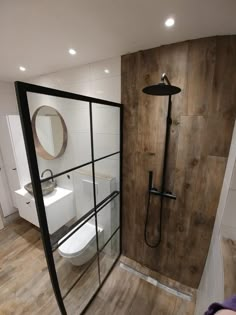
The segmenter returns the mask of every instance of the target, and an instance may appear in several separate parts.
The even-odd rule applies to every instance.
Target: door
[[[16,200],[15,195],[15,190],[21,189],[20,188],[20,184],[15,160],[15,156],[13,148],[12,138],[10,128],[9,119],[8,121],[8,116],[1,116],[0,119],[0,144],[2,155],[2,164],[4,163],[5,168],[4,169],[5,171],[6,181],[8,184],[7,186],[9,190],[11,195],[11,199],[14,207],[17,208]],[[16,212],[16,209],[12,208],[11,214],[12,213]]]
[[[6,175],[5,171],[1,154],[1,151],[0,153],[0,206],[4,217],[5,217],[15,212],[16,211],[14,207],[13,208],[13,203],[11,197],[10,190],[8,184]],[[0,223],[0,229],[1,227],[1,221]]]

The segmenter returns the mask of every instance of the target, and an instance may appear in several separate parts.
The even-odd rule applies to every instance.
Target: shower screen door
[[[104,100],[92,98],[72,93],[29,84],[17,81],[15,84],[26,150],[40,229],[51,282],[61,314],[83,314],[102,285],[118,259],[121,251],[120,232],[120,216],[122,184],[121,170],[122,152],[122,105]],[[35,132],[39,132],[47,145],[47,148],[55,148],[61,133],[58,127],[52,126],[52,121],[56,121],[53,111],[57,112],[64,122],[64,140],[65,152],[55,159],[45,159],[40,156],[35,138]],[[48,110],[44,111],[36,120],[37,125],[32,130],[32,118],[35,113],[39,113],[40,106],[47,106]],[[52,185],[52,181],[55,187],[52,193],[43,196],[43,190],[48,184]]]

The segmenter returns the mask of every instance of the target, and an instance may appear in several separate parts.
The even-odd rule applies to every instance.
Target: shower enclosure
[[[83,314],[99,290],[119,258],[121,250],[121,229],[120,222],[121,218],[122,178],[121,174],[122,166],[122,105],[117,103],[21,82],[16,82],[15,84],[31,180],[43,245],[52,286],[61,314]],[[64,128],[67,132],[64,136],[64,148],[55,158],[43,158],[37,147],[38,141],[35,137],[35,127],[32,129],[32,118],[39,109],[49,107],[55,110],[61,118]],[[75,266],[69,256],[61,255],[60,249],[68,241],[73,240],[73,245],[84,262]],[[94,236],[94,242],[90,242],[82,233],[89,224],[90,234]],[[49,207],[50,201],[61,192],[60,200],[64,203],[56,203],[54,207]],[[47,197],[43,195],[45,186],[49,185],[52,190]],[[86,259],[85,251],[89,249],[93,254],[91,259]],[[50,137],[44,127],[42,131],[47,142]],[[53,137],[60,133],[54,131]],[[47,112],[44,117],[51,116]],[[40,117],[39,121],[44,119]]]

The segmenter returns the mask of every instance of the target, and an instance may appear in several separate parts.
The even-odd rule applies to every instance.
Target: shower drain
[[[163,284],[157,280],[138,271],[123,263],[121,263],[119,264],[121,268],[133,274],[147,282],[161,289],[165,290],[165,291],[178,297],[188,301],[192,301],[193,296],[189,294],[184,293],[175,289],[169,287]]]

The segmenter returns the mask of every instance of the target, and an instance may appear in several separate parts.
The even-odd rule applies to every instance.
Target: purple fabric
[[[214,315],[217,311],[225,309],[228,310],[236,311],[236,295],[235,295],[230,298],[224,301],[222,304],[218,303],[214,303],[210,305],[208,309],[205,313],[204,315]]]

